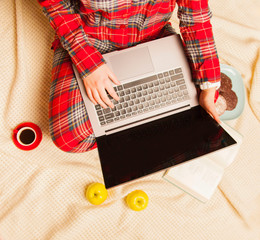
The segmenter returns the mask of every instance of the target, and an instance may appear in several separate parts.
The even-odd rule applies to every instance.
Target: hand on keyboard
[[[111,81],[117,85],[121,84],[113,73],[106,64],[103,64],[103,65],[99,67],[92,73],[85,78],[83,80],[86,91],[89,98],[95,105],[100,104],[103,108],[107,108],[108,105],[110,108],[114,108],[114,106],[107,94],[107,93],[118,102],[119,98],[114,89],[112,85]]]
[[[148,112],[154,111],[157,109],[166,107],[171,106],[172,110],[175,106],[181,102],[186,101],[190,99],[189,95],[182,71],[181,67],[174,69],[172,69],[150,76],[133,81],[128,82],[122,85],[114,87],[114,89],[120,98],[118,102],[113,99],[111,100],[115,105],[113,109],[108,108],[103,110],[99,104],[95,106],[96,111],[99,121],[102,126],[133,117],[144,114]]]

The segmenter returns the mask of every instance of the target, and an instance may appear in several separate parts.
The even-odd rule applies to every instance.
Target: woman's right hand
[[[215,87],[211,87],[213,88],[206,89],[201,91],[199,98],[199,102],[202,107],[203,107],[220,125],[221,121],[217,112],[216,109],[214,101],[216,89]]]
[[[107,95],[107,92],[113,98],[117,101],[119,101],[119,98],[114,89],[112,85],[112,82],[116,84],[116,85],[120,85],[121,84],[113,73],[106,64],[104,64],[99,67],[93,72],[89,75],[87,77],[83,78],[84,85],[88,96],[91,101],[96,105],[96,104],[100,104],[103,108],[107,108],[108,105],[110,108],[114,108],[114,106]]]

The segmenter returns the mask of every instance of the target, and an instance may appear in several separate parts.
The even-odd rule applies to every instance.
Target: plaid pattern
[[[85,77],[105,62],[102,54],[118,49],[126,48],[134,45],[160,37],[166,36],[174,32],[169,22],[176,3],[178,4],[178,16],[180,20],[180,29],[184,43],[185,50],[192,69],[193,77],[196,84],[200,84],[204,82],[220,82],[220,71],[218,58],[214,42],[210,21],[211,13],[208,6],[208,0],[154,0],[121,0],[117,1],[107,0],[81,0],[79,12],[69,0],[38,0],[56,33],[56,39],[53,44],[55,51],[52,75],[52,83],[49,107],[50,130],[53,141],[59,148],[67,152],[84,152],[96,147],[95,137],[72,69],[72,63],[76,65],[81,77]]]
[[[67,51],[62,48],[56,40],[53,44],[54,54],[52,76],[52,81],[50,93],[49,110],[49,127],[52,139],[56,146],[62,150],[68,152],[84,152],[96,148],[97,146],[92,128],[85,106],[84,102],[81,96],[77,81],[73,71],[71,58]],[[156,38],[168,36],[175,33],[171,27],[165,27]]]
[[[153,36],[157,36],[163,27],[169,24],[169,20],[177,2],[178,6],[178,17],[180,20],[180,30],[193,75],[193,79],[197,85],[206,82],[215,82],[220,81],[220,71],[219,62],[215,46],[210,19],[212,15],[208,5],[208,0],[116,0],[79,0],[80,4],[80,10],[76,11],[74,5],[68,0],[38,0],[63,46],[69,53],[73,62],[80,73],[81,77],[85,77],[95,70],[99,66],[105,62],[102,56],[102,54],[118,49],[132,46],[145,41]]]
[[[68,152],[84,152],[88,150],[96,148],[96,143],[92,128],[85,107],[83,100],[81,96],[77,81],[74,75],[71,59],[67,51],[62,48],[57,48],[54,54],[52,74],[52,81],[50,93],[49,110],[49,127],[52,139],[56,146],[62,150]]]
[[[210,21],[212,14],[208,6],[208,1],[196,1],[180,0],[178,2],[179,6],[178,13],[178,17],[180,20],[180,31],[184,40],[186,53],[188,57],[192,71],[193,80],[196,84],[200,84],[204,82],[210,82],[212,83],[220,81],[220,71],[219,62],[212,32],[212,27]]]

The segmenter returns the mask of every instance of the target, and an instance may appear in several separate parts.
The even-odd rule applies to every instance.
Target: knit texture
[[[54,34],[37,1],[23,0],[0,0],[1,22],[0,94],[1,98],[0,113],[0,240],[86,240],[103,239],[134,240],[138,239],[147,240],[157,239],[193,240],[260,240],[260,165],[259,161],[260,149],[260,38],[259,18],[260,4],[258,0],[248,0],[245,7],[244,0],[229,0],[209,1],[213,15],[212,22],[216,44],[221,62],[233,66],[241,73],[246,89],[246,102],[244,111],[240,118],[226,122],[244,136],[243,143],[238,155],[232,165],[226,169],[223,179],[210,201],[204,204],[162,179],[163,171],[109,190],[107,200],[100,206],[91,205],[84,197],[85,187],[94,182],[103,182],[97,150],[84,153],[64,153],[52,143],[48,128],[48,104],[53,51],[50,49]],[[37,148],[28,152],[20,150],[12,143],[12,131],[19,123],[28,121],[33,122],[43,130],[43,140]],[[149,205],[144,211],[135,212],[126,207],[125,198],[129,192],[139,189],[145,191],[149,197]],[[174,19],[173,26],[179,23]]]

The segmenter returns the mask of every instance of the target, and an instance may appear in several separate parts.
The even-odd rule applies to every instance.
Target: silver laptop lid
[[[121,119],[118,121],[107,124],[103,126],[100,123],[95,105],[91,102],[87,96],[83,82],[80,78],[75,66],[74,69],[90,120],[96,137],[117,132],[145,123],[186,110],[198,105],[197,94],[194,83],[192,81],[190,70],[183,48],[179,35],[173,35],[171,36],[155,40],[132,47],[127,49],[116,51],[103,55],[109,68],[113,71],[122,85],[126,87],[131,85],[132,83],[141,79],[147,81],[156,75],[171,71],[173,69],[180,69],[182,72],[184,81],[185,81],[189,95],[189,98],[174,105],[167,105],[161,108],[148,111],[138,115],[133,115],[128,118]]]

